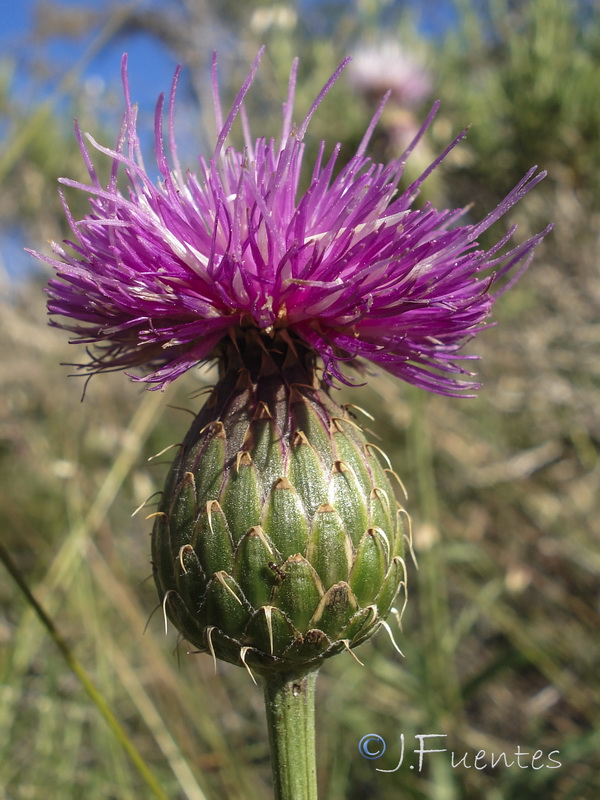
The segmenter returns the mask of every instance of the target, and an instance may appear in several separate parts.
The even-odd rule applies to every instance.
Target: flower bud
[[[222,360],[222,376],[195,420],[170,471],[153,531],[153,563],[155,580],[168,617],[192,645],[219,658],[263,672],[277,670],[305,672],[318,667],[324,658],[364,642],[379,628],[389,612],[404,576],[402,517],[385,469],[350,412],[336,404],[315,378],[311,354],[278,335],[270,342],[242,339]]]

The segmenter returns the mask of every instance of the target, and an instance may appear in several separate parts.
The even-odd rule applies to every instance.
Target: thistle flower
[[[242,104],[258,68],[260,53],[224,122],[213,69],[218,140],[210,160],[200,158],[198,174],[181,171],[172,129],[177,75],[171,90],[168,118],[169,162],[162,138],[163,97],[156,106],[155,143],[160,180],[153,184],[144,167],[136,127],[137,108],[131,103],[124,60],[123,65],[126,111],[119,140],[113,151],[86,137],[95,149],[113,159],[108,186],[101,185],[81,131],[76,132],[90,176],[89,186],[66,178],[60,182],[90,194],[91,214],[77,221],[64,205],[75,238],[68,249],[53,243],[55,258],[38,256],[53,266],[59,276],[49,284],[49,313],[63,317],[51,323],[75,334],[75,341],[91,346],[91,362],[81,367],[92,372],[142,367],[147,374],[138,378],[159,389],[202,361],[221,357],[224,342],[251,328],[268,338],[281,331],[303,342],[322,359],[324,381],[351,383],[350,368],[366,360],[417,386],[446,395],[468,395],[478,388],[466,366],[475,356],[458,356],[461,346],[484,326],[503,276],[526,265],[544,232],[501,254],[513,230],[488,251],[478,248],[477,239],[545,176],[532,168],[499,205],[478,223],[465,222],[466,209],[412,208],[422,183],[465,134],[461,133],[418,179],[400,193],[398,186],[407,156],[432,120],[435,107],[404,156],[385,165],[371,163],[365,152],[383,103],[368,128],[356,153],[335,176],[340,145],[327,156],[323,142],[307,190],[300,195],[304,137],[313,114],[346,62],[329,79],[299,126],[292,125],[296,64],[292,68],[279,141],[252,138]],[[237,116],[241,118],[246,148],[241,153],[226,143]],[[122,170],[129,186],[122,192],[117,180]]]
[[[380,41],[370,44],[365,43],[357,47],[348,71],[350,82],[359,90],[370,96],[380,96],[389,90],[393,101],[404,108],[414,107],[423,102],[427,97],[431,89],[431,76],[415,54],[402,46],[397,39],[385,38]]]
[[[499,206],[477,224],[463,223],[466,211],[411,207],[423,182],[464,135],[460,134],[420,177],[400,193],[398,186],[406,159],[431,121],[435,107],[402,159],[372,165],[365,151],[386,99],[382,102],[355,155],[336,173],[339,144],[327,157],[322,143],[307,191],[300,193],[304,140],[311,117],[347,62],[343,62],[323,88],[299,127],[292,124],[297,61],[292,66],[280,140],[252,139],[243,104],[258,67],[260,52],[224,121],[213,60],[213,88],[218,137],[211,159],[200,159],[198,174],[181,171],[174,139],[175,76],[168,104],[168,155],[163,142],[163,97],[158,100],[155,118],[155,147],[160,180],[153,184],[143,165],[124,57],[122,65],[126,110],[116,149],[105,148],[87,136],[93,147],[113,160],[108,185],[100,183],[82,133],[75,128],[91,184],[62,179],[62,183],[90,194],[91,214],[77,221],[64,206],[75,237],[68,250],[54,243],[55,258],[42,257],[58,271],[48,288],[53,323],[74,333],[78,341],[92,346],[89,372],[143,367],[150,388],[161,388],[198,363],[216,358],[220,371],[219,383],[192,427],[171,470],[154,527],[153,558],[156,583],[167,614],[193,645],[236,663],[252,663],[257,670],[307,671],[335,652],[363,642],[383,624],[403,579],[404,512],[395,502],[389,474],[347,409],[339,408],[327,391],[332,382],[351,383],[350,370],[368,361],[415,385],[446,395],[470,394],[477,386],[457,355],[463,343],[481,329],[498,293],[491,291],[508,272],[526,267],[543,233],[502,253],[512,231],[487,252],[477,246],[477,239],[545,175],[532,168]],[[226,143],[237,116],[241,118],[245,147],[242,153]],[[117,179],[123,170],[129,187],[123,192]]]
[[[213,60],[213,83],[218,139],[210,160],[200,159],[198,173],[181,171],[174,139],[175,76],[168,105],[168,149],[163,142],[163,97],[156,106],[155,145],[160,181],[153,183],[144,166],[123,60],[126,112],[116,148],[108,149],[87,136],[93,147],[113,160],[107,186],[100,183],[82,132],[76,131],[91,183],[62,179],[62,183],[90,194],[91,213],[78,221],[64,205],[75,238],[64,247],[54,243],[55,258],[40,256],[58,272],[48,289],[52,324],[75,333],[75,340],[90,346],[89,372],[142,368],[136,379],[160,389],[200,362],[217,360],[220,379],[190,429],[169,472],[155,520],[152,541],[153,574],[164,611],[185,638],[202,651],[247,668],[264,682],[277,799],[314,800],[316,796],[313,725],[314,673],[325,658],[361,644],[383,626],[403,582],[407,516],[394,497],[389,463],[366,438],[349,408],[342,408],[331,398],[331,384],[352,382],[352,370],[370,362],[417,386],[446,395],[468,395],[478,388],[458,349],[482,328],[497,296],[526,268],[543,233],[505,251],[512,230],[487,252],[476,240],[545,175],[532,168],[499,206],[478,223],[467,222],[465,209],[412,208],[421,185],[463,134],[406,189],[398,191],[406,159],[432,120],[435,107],[401,159],[373,165],[365,152],[386,100],[381,103],[355,155],[338,170],[339,144],[328,156],[323,142],[304,194],[300,192],[305,136],[313,114],[344,67],[344,61],[321,90],[301,124],[292,124],[297,62],[292,66],[280,140],[252,139],[243,103],[259,65],[260,52],[224,121]],[[245,145],[242,153],[227,143],[236,118],[240,117]],[[127,180],[126,192],[118,181],[121,171]]]

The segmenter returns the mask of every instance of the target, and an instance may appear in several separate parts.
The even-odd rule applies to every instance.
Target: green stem
[[[275,793],[275,800],[317,800],[316,760],[315,747],[315,690],[317,671],[301,677],[286,675],[270,675],[264,678],[264,692]]]

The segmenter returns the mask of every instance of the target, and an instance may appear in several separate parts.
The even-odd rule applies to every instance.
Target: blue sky
[[[140,34],[127,37],[126,45],[123,38],[117,37],[109,42],[91,61],[84,71],[84,76],[98,78],[111,86],[119,84],[119,69],[121,53],[125,46],[130,56],[129,67],[132,89],[140,105],[153,104],[158,94],[169,86],[176,63],[174,56],[154,38]],[[16,58],[17,66],[22,59],[30,59],[34,44],[32,40],[35,0],[10,0],[3,4],[0,31],[0,54]],[[441,35],[452,23],[453,15],[452,0],[405,0],[404,4],[413,9],[420,22],[419,26],[425,33],[435,37]],[[58,77],[72,67],[86,51],[91,40],[62,39],[57,37],[45,46],[45,53],[51,56]],[[105,9],[108,0],[60,0],[60,6],[71,6],[75,9]],[[308,14],[310,6],[319,6],[320,0],[302,0],[301,4]],[[156,0],[139,0],[138,6],[154,5]],[[390,2],[381,2],[382,7],[392,8],[394,0]],[[116,8],[118,3],[112,2],[111,7]],[[122,4],[135,5],[135,1]]]
[[[0,30],[0,61],[7,58],[15,64],[11,88],[18,93],[21,108],[34,107],[57,88],[62,77],[68,73],[89,50],[90,44],[99,33],[96,29],[91,37],[78,39],[55,36],[44,43],[43,47],[32,38],[36,0],[9,0],[3,3]],[[120,93],[120,63],[124,48],[129,54],[129,78],[133,96],[140,107],[141,114],[151,114],[158,95],[169,88],[176,65],[176,57],[154,38],[143,34],[111,38],[85,65],[81,73],[83,80],[95,82],[98,90],[108,87]],[[407,4],[417,11],[423,32],[433,37],[440,36],[452,23],[452,0],[407,0]],[[15,231],[2,236],[3,261],[10,266],[11,271],[25,272],[34,265],[31,259],[24,260],[22,252],[21,232]],[[75,9],[104,10],[108,1],[114,10],[119,4],[110,0],[58,0],[62,7],[71,6]],[[37,56],[41,62],[52,64],[53,75],[45,81],[32,81],[28,68]],[[317,6],[321,0],[300,0],[305,13],[310,14],[309,6]],[[137,0],[140,6],[156,4],[156,0]],[[122,5],[135,5],[135,0]],[[382,0],[381,5],[392,7]]]
[[[126,48],[130,55],[130,79],[136,97],[142,104],[155,102],[158,94],[169,85],[176,65],[176,59],[154,39],[144,35],[127,37]],[[22,0],[7,3],[2,12],[2,25],[0,31],[0,53],[16,59],[17,66],[22,59],[30,60],[33,45],[32,32],[35,4],[34,0]],[[110,86],[120,83],[120,59],[124,46],[123,39],[117,37],[104,46],[85,68],[83,76],[98,78]],[[56,37],[45,47],[44,52],[52,58],[57,77],[65,73],[85,54],[90,42],[90,37],[81,40]],[[105,0],[60,0],[61,6],[72,6],[77,9],[100,9],[106,6]],[[19,82],[20,76],[18,71],[14,79]],[[47,85],[46,90],[53,88]]]

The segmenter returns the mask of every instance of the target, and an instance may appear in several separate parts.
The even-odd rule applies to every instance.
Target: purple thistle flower
[[[219,357],[219,343],[252,326],[269,337],[284,329],[318,353],[323,362],[325,380],[351,383],[343,368],[364,359],[417,386],[446,395],[468,395],[479,386],[460,362],[477,356],[456,356],[462,345],[482,328],[497,296],[529,265],[535,247],[549,229],[502,253],[515,228],[488,251],[478,248],[477,239],[546,175],[532,168],[494,211],[477,224],[461,223],[465,210],[412,209],[422,183],[464,135],[463,131],[415,182],[399,193],[405,160],[435,116],[437,103],[402,158],[376,165],[364,153],[385,102],[384,98],[355,155],[334,177],[340,145],[327,157],[322,143],[307,191],[299,194],[305,135],[312,116],[347,62],[342,63],[322,89],[301,125],[294,127],[292,119],[297,61],[292,66],[280,140],[252,139],[243,104],[259,65],[260,51],[227,117],[223,122],[213,58],[213,90],[219,135],[211,159],[200,158],[198,173],[181,171],[174,139],[174,105],[179,69],[174,78],[168,106],[168,155],[163,140],[163,95],[158,100],[155,118],[155,147],[160,180],[153,184],[144,166],[136,128],[137,108],[131,102],[124,56],[122,68],[126,110],[116,149],[107,149],[86,135],[93,148],[113,159],[109,184],[101,185],[82,134],[76,125],[77,138],[91,179],[89,185],[63,178],[60,182],[90,194],[91,213],[76,221],[62,200],[74,237],[66,249],[54,242],[55,258],[37,255],[56,269],[57,278],[50,281],[48,311],[65,319],[50,323],[76,334],[74,341],[93,346],[90,363],[80,366],[90,372],[144,367],[143,380],[160,389],[198,363]],[[242,153],[227,144],[232,125],[240,117],[246,145]],[[121,170],[129,181],[126,194],[117,185]],[[512,270],[512,280],[497,291],[491,289]]]

